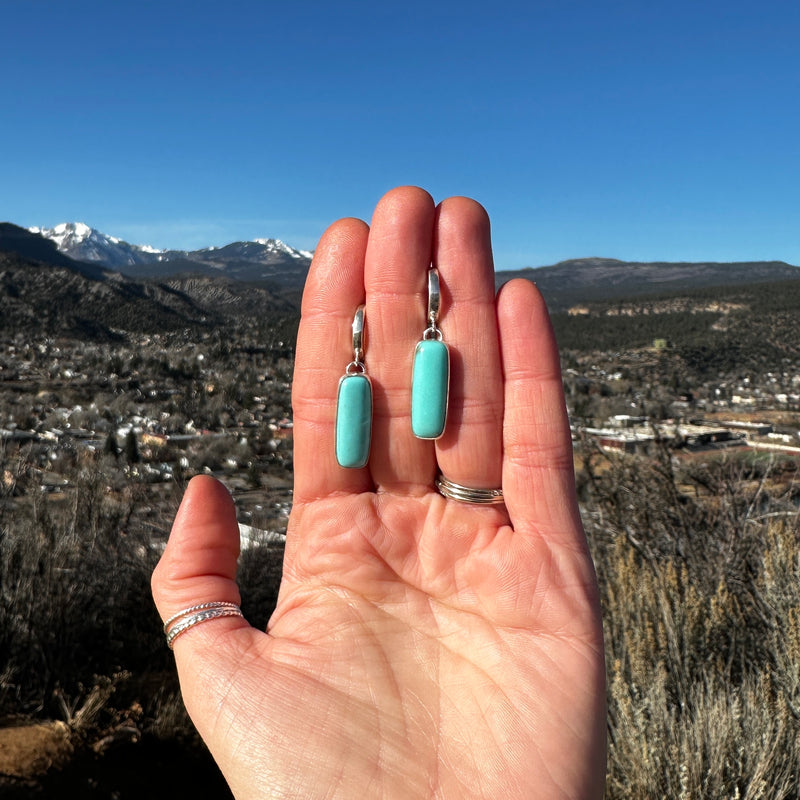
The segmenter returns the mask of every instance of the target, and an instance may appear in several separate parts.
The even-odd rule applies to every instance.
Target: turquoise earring
[[[413,364],[411,415],[412,432],[418,439],[437,439],[443,435],[445,429],[449,396],[449,350],[437,325],[441,299],[438,270],[432,266],[428,273],[428,328],[424,331],[422,339],[416,346]]]
[[[338,389],[335,434],[335,453],[338,464],[344,468],[363,468],[368,461],[371,442],[372,418],[372,386],[364,362],[365,324],[365,305],[360,305],[356,311],[352,327],[352,337],[354,356],[340,379]]]

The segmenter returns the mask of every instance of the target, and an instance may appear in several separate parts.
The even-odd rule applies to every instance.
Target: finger
[[[463,485],[479,488],[493,488],[501,486],[502,455],[503,386],[496,319],[494,275],[488,215],[478,203],[467,198],[455,197],[444,201],[439,207],[435,232],[434,262],[439,271],[442,296],[441,330],[450,350],[451,366],[449,408],[446,429],[436,448],[439,467],[447,478]]]
[[[336,492],[358,492],[372,490],[372,484],[368,468],[358,469],[343,468],[337,462],[335,452],[335,427],[338,384],[353,356],[352,324],[357,307],[364,302],[364,261],[368,232],[366,224],[360,220],[344,219],[332,225],[323,235],[315,253],[304,290],[301,321],[298,333],[292,395],[294,431],[294,502],[305,502]],[[375,340],[374,323],[368,312],[366,321],[368,374],[371,358],[371,340]]]
[[[563,391],[558,350],[544,301],[537,288],[530,281],[520,279],[507,283],[500,291],[497,303],[505,390],[503,485],[506,505],[515,530],[547,532],[551,542],[558,538],[571,540],[564,543],[584,546],[582,529],[574,496],[574,472],[571,438]]]
[[[428,486],[432,481],[435,471],[434,449],[431,443],[415,438],[410,430],[411,380],[414,347],[424,330],[427,299],[426,277],[431,260],[435,207],[429,193],[414,187],[401,187],[386,194],[377,205],[371,224],[365,264],[365,281],[371,345],[368,355],[368,368],[376,385],[372,450],[370,466],[375,484],[386,490],[415,492],[415,487]]]
[[[232,500],[227,490],[220,482],[208,476],[197,476],[190,481],[176,516],[166,548],[152,576],[152,592],[158,610],[163,620],[167,620],[180,611],[201,604],[217,601],[240,604],[240,594],[235,580],[239,550],[239,532]],[[209,640],[238,629],[250,629],[242,617],[223,617],[195,625],[175,639],[176,655],[181,648],[195,649],[208,644]]]

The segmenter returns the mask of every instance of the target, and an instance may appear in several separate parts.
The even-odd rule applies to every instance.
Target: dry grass
[[[587,521],[603,597],[607,654],[609,755],[607,793],[609,800],[656,798],[766,798],[773,800],[800,795],[800,544],[796,517],[769,517],[769,494],[759,500],[736,488],[751,483],[740,464],[714,465],[725,473],[725,480],[705,481],[716,487],[714,503],[709,506],[685,496],[676,499],[676,486],[688,476],[678,476],[662,461],[646,462],[617,459],[586,485]]]
[[[800,528],[790,510],[796,502],[792,480],[773,481],[770,462],[721,461],[715,464],[678,466],[665,450],[656,459],[606,458],[595,453],[586,462],[579,481],[584,517],[601,587],[607,652],[609,754],[607,792],[609,800],[656,798],[768,799],[800,797]],[[90,770],[122,743],[151,759],[197,744],[179,696],[174,670],[149,593],[149,576],[157,557],[147,533],[135,526],[136,491],[117,496],[107,493],[100,468],[83,469],[68,502],[52,503],[32,491],[15,498],[13,510],[0,514],[0,717],[63,721],[76,748],[91,754]],[[279,582],[281,553],[265,545],[246,552],[239,569],[247,617],[257,626],[266,624]]]
[[[57,501],[39,491],[35,482],[25,482],[25,469],[6,461],[0,468],[15,468],[21,480],[6,483],[5,496],[0,496],[0,728],[8,725],[6,753],[15,763],[0,765],[0,796],[35,777],[37,792],[47,783],[97,787],[87,797],[134,796],[179,797],[182,789],[169,781],[150,782],[142,795],[130,794],[139,777],[168,764],[175,774],[201,787],[215,786],[219,797],[227,796],[219,774],[196,734],[181,702],[173,656],[166,646],[150,592],[150,577],[161,551],[152,542],[151,531],[137,520],[137,505],[146,502],[134,483],[121,492],[109,492],[101,461],[86,460],[71,477],[72,489]],[[248,587],[243,593],[243,604],[254,623],[266,624],[277,590],[281,551],[259,546],[242,560],[242,576]],[[66,737],[62,750],[69,758],[50,757],[50,750],[37,754],[36,734],[53,729]]]

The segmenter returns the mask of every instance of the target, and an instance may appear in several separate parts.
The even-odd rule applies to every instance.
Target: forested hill
[[[91,278],[69,265],[58,266],[27,259],[16,254],[0,252],[0,331],[10,335],[24,331],[27,337],[42,335],[76,337],[87,341],[115,339],[126,333],[150,333],[200,329],[224,319],[214,311],[200,306],[187,295],[160,284],[129,281],[119,276],[102,279]]]
[[[735,371],[776,369],[786,360],[797,362],[800,358],[800,280],[791,280],[755,284],[708,287],[680,293],[663,293],[581,304],[568,312],[553,313],[553,322],[561,349],[579,352],[598,352],[611,353],[651,347],[656,339],[665,340],[671,351],[680,355],[688,367],[698,374]]]
[[[502,271],[497,273],[496,282],[498,286],[512,278],[521,277],[535,282],[547,301],[551,311],[563,311],[575,304],[589,300],[608,299],[623,296],[645,295],[655,292],[681,292],[713,286],[729,286],[787,280],[800,280],[800,268],[778,261],[717,263],[709,262],[676,263],[672,262],[630,262],[600,258],[585,258],[561,262],[556,265],[516,271]]]

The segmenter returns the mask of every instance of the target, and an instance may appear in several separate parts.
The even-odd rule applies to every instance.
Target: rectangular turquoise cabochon
[[[424,439],[435,439],[440,437],[444,431],[446,420],[449,386],[449,352],[446,344],[436,339],[427,339],[419,342],[415,351],[412,382],[411,422],[414,435]]]
[[[372,389],[370,379],[364,374],[344,375],[339,382],[337,405],[335,446],[337,462],[344,468],[360,468],[366,465],[369,457],[371,438],[372,412]]]

